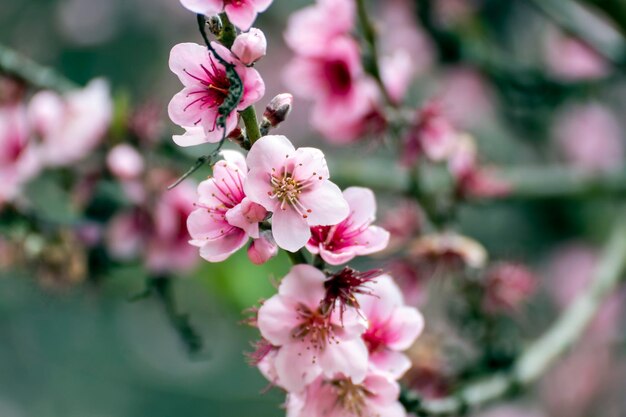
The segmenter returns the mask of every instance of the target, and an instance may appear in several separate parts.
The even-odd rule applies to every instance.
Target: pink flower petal
[[[396,350],[406,350],[411,346],[422,331],[424,327],[424,321],[422,316],[415,308],[403,306],[396,309],[393,314],[389,323],[390,331],[392,335],[392,339],[388,341],[389,348]]]
[[[217,14],[221,12],[223,7],[223,0],[180,0],[182,5],[189,10],[193,12],[208,15],[213,15]]]
[[[302,304],[315,311],[319,305],[320,302],[325,295],[324,283],[327,277],[321,271],[314,267],[309,265],[295,265],[287,275],[282,279],[279,289],[279,294],[290,299]]]
[[[391,375],[396,379],[399,379],[411,368],[412,364],[409,358],[403,353],[390,350],[383,350],[370,354],[370,362],[378,369]]]
[[[310,228],[303,217],[288,206],[285,210],[278,210],[274,212],[272,219],[272,234],[278,246],[289,251],[294,252],[304,247],[311,236]]]
[[[243,31],[247,31],[252,25],[256,19],[257,13],[254,7],[247,1],[239,1],[231,3],[225,5],[225,11],[232,23]]]
[[[220,262],[226,259],[235,252],[244,246],[248,239],[248,237],[244,231],[238,228],[233,228],[230,233],[227,233],[219,239],[206,241],[200,249],[200,256],[210,262]]]
[[[281,297],[275,295],[263,303],[258,312],[257,323],[262,336],[275,346],[280,346],[288,344],[293,341],[292,336],[292,329],[298,325],[298,318],[295,310],[296,306],[291,300]]]
[[[272,168],[277,169],[281,168],[286,158],[294,154],[295,149],[289,140],[285,136],[279,135],[268,135],[255,142],[248,154],[247,159],[247,163],[249,168],[267,173],[272,171]],[[269,183],[269,178],[266,179]]]
[[[291,392],[300,392],[310,383],[321,374],[321,368],[316,364],[317,360],[315,357],[316,353],[314,349],[307,349],[307,346],[299,343],[295,343],[282,346],[276,355],[275,366],[276,372],[278,376],[280,386]]]
[[[189,74],[197,75],[195,74],[199,69],[201,64],[209,61],[209,53],[207,47],[194,43],[181,43],[174,46],[170,53],[169,64],[170,70],[178,76],[183,85],[188,86],[198,84],[198,80]],[[204,75],[201,71],[198,75]]]
[[[358,339],[347,341],[342,340],[335,343],[329,343],[319,359],[321,368],[324,370],[324,374],[328,377],[332,377],[339,373],[351,378],[354,383],[359,383],[364,380],[367,372],[368,362],[368,351],[363,341]]]
[[[326,181],[315,188],[315,192],[304,193],[300,196],[300,200],[304,207],[312,211],[308,215],[307,222],[310,226],[319,225],[333,225],[339,223],[349,215],[349,207],[342,194],[340,189],[333,183],[329,181]]]

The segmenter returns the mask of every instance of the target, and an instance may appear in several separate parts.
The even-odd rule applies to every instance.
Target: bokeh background
[[[190,356],[160,303],[151,297],[130,301],[145,288],[146,272],[139,264],[118,265],[96,275],[80,286],[58,289],[42,288],[35,277],[8,270],[0,270],[0,417],[61,417],[281,416],[282,394],[274,390],[261,394],[268,384],[255,369],[246,365],[243,354],[257,334],[240,323],[244,310],[274,292],[273,279],[285,274],[290,262],[282,255],[257,268],[241,253],[216,266],[203,262],[196,271],[175,281],[174,295],[179,313],[186,313],[204,341],[202,351]],[[409,23],[411,36],[396,32],[398,22],[417,17],[411,1],[371,1],[386,45],[408,40],[416,78],[409,95],[415,105],[434,95],[442,97],[456,123],[476,136],[483,160],[500,166],[545,164],[620,172],[623,167],[626,88],[622,74],[595,54],[566,47],[566,34],[526,1],[435,1],[441,26],[460,36],[470,54],[459,57],[457,48],[434,38],[417,23]],[[165,107],[180,85],[166,65],[170,48],[179,42],[200,42],[194,17],[175,0],[1,0],[0,5],[0,42],[43,64],[51,66],[81,85],[100,75],[110,80],[116,98],[136,105],[147,101],[158,104],[165,127],[164,140],[177,129],[167,119]],[[558,313],[561,292],[588,280],[599,245],[609,231],[614,197],[471,203],[460,208],[459,230],[485,245],[492,259],[507,259],[527,263],[536,271],[540,285],[536,300],[523,312],[510,319],[525,341],[541,333]],[[601,343],[573,353],[579,356],[522,400],[527,406],[557,417],[593,410],[603,416],[621,416],[626,410],[625,399],[619,395],[625,385],[623,310],[617,309],[610,325],[611,337],[588,336]],[[289,13],[310,2],[302,0],[279,0],[255,23],[268,35],[268,56],[257,65],[267,84],[266,99],[285,91],[280,72],[292,55],[281,40]],[[322,147],[330,154],[331,164],[345,170],[372,156],[393,165],[392,152],[369,141],[343,150],[329,145],[308,127],[308,103],[296,100],[294,112],[280,131],[296,143]],[[601,19],[585,21],[584,30],[613,40],[614,28]],[[398,203],[381,191],[378,195],[382,213]],[[46,211],[64,211],[45,199]],[[571,72],[581,60],[582,70]],[[566,385],[575,379],[579,386]]]

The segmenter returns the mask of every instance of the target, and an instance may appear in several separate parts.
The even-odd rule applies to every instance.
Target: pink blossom
[[[263,32],[256,28],[252,28],[248,31],[237,36],[231,49],[234,55],[245,65],[251,65],[266,55],[267,45],[267,41]]]
[[[29,117],[35,131],[41,138],[41,143],[39,151],[42,162],[50,166],[65,166],[76,162],[88,156],[102,140],[108,129],[112,117],[113,107],[107,83],[103,80],[98,79],[91,82],[82,90],[73,91],[62,97],[52,91],[42,91],[33,96],[29,105]]]
[[[371,416],[390,417],[406,417],[406,411],[398,400],[400,392],[400,386],[388,375],[376,372],[369,372],[365,379],[360,382],[345,376],[339,375],[329,378],[318,377],[302,394],[292,393],[288,397],[287,408],[289,417],[367,417]]]
[[[224,159],[213,166],[213,177],[200,183],[198,190],[199,198],[196,207],[187,220],[187,226],[192,239],[189,243],[200,248],[200,255],[209,262],[219,262],[224,260],[244,246],[250,237],[259,239],[259,222],[263,221],[267,214],[266,210],[246,197],[243,186],[247,176],[247,168],[245,160],[241,153],[234,151],[221,151]]]
[[[528,409],[510,405],[502,405],[500,406],[492,407],[485,411],[478,414],[476,417],[542,417],[546,416],[543,413],[536,410]]]
[[[579,40],[560,33],[552,32],[546,41],[545,56],[548,68],[553,74],[558,76],[565,80],[571,81],[602,78],[609,73],[609,63],[590,47]]]
[[[591,103],[567,108],[557,116],[553,133],[558,147],[565,160],[575,167],[587,171],[602,171],[618,169],[624,165],[624,139],[619,122],[615,114],[609,108],[597,103]]]
[[[196,250],[188,244],[189,234],[185,225],[187,219],[194,208],[195,188],[193,182],[188,182],[170,190],[165,190],[156,203],[153,214],[153,230],[147,243],[146,266],[152,271],[157,273],[173,271],[187,271],[193,268],[197,263]]]
[[[486,292],[483,304],[486,309],[493,312],[500,311],[513,311],[519,308],[521,304],[525,301],[532,295],[536,288],[537,280],[533,273],[522,264],[508,263],[500,263],[491,268],[488,272],[485,280]]]
[[[471,129],[485,123],[494,112],[494,99],[493,94],[480,72],[470,67],[464,67],[455,67],[445,73],[442,80],[442,84],[437,93],[438,99],[442,113],[456,126],[463,129]]]
[[[297,11],[290,16],[285,34],[285,39],[289,47],[299,55],[313,55],[320,56],[325,54],[328,47],[338,38],[349,34],[353,29],[355,24],[356,10],[354,0],[320,0],[315,4]]]
[[[25,109],[21,106],[16,105],[0,106],[0,184],[0,206],[7,201],[11,201],[19,196],[22,185],[37,174],[40,168],[40,164],[32,141]]]
[[[295,94],[313,101],[314,105],[311,118],[313,126],[331,140],[338,142],[345,142],[357,139],[366,129],[362,126],[368,124],[372,115],[376,115],[376,107],[380,99],[378,89],[375,83],[365,75],[362,67],[359,46],[353,39],[341,36],[328,45],[323,55],[298,55],[288,65],[285,71],[285,82]]]
[[[458,131],[452,125],[447,117],[445,117],[438,102],[430,102],[419,111],[416,122],[407,137],[403,157],[403,162],[410,165],[415,162],[418,157],[423,154],[429,159],[436,162],[444,161],[452,155],[456,148],[459,135]]]
[[[311,236],[310,226],[333,225],[338,223],[348,216],[349,208],[339,188],[329,180],[329,173],[325,157],[319,149],[311,148],[303,148],[295,149],[289,140],[283,136],[266,136],[254,143],[248,155],[247,160],[250,171],[244,185],[245,191],[250,200],[263,206],[268,211],[273,213],[272,222],[272,234],[278,246],[290,251],[297,251],[305,245]]]
[[[144,162],[143,158],[135,148],[127,144],[119,144],[109,151],[106,161],[109,169],[114,175],[121,179],[126,180],[137,178],[144,171]]]
[[[394,53],[383,58],[381,66],[382,78],[386,89],[390,97],[395,103],[400,104],[408,91],[415,72],[414,64],[409,53],[405,50],[396,50]]]
[[[365,294],[359,294],[357,297],[362,313],[368,321],[368,329],[362,336],[368,348],[370,364],[377,369],[388,373],[398,380],[411,366],[411,361],[401,352],[410,348],[424,328],[424,321],[417,309],[405,305],[401,291],[389,275],[382,275],[370,284],[373,295]]]
[[[195,13],[202,14],[209,16],[225,12],[231,22],[236,26],[242,30],[248,30],[254,22],[258,13],[264,12],[271,4],[273,0],[181,0],[182,5],[186,8]]]
[[[184,86],[183,90],[176,94],[169,103],[168,112],[172,121],[188,130],[185,135],[174,137],[175,142],[182,146],[190,146],[205,142],[215,143],[220,141],[223,135],[223,129],[217,126],[217,120],[219,116],[218,109],[227,96],[231,86],[227,76],[225,68],[206,47],[192,43],[184,43],[174,46],[171,51],[169,63],[171,71],[176,74]],[[265,85],[260,75],[255,69],[246,67],[227,49],[216,42],[212,44],[219,56],[228,62],[233,64],[243,84],[243,95],[237,107],[239,112],[261,99],[265,92]],[[233,111],[226,118],[226,135],[236,128],[238,120],[237,112]],[[196,127],[203,127],[204,138],[200,132]]]
[[[265,302],[259,309],[257,323],[262,336],[274,346],[278,347],[273,366],[277,380],[272,382],[292,392],[299,392],[321,374],[330,376],[341,373],[350,377],[357,383],[362,382],[366,374],[368,359],[367,349],[360,337],[366,328],[366,322],[355,309],[347,309],[341,313],[337,308],[329,312],[322,312],[321,303],[325,296],[324,284],[327,278],[321,271],[309,265],[295,265],[282,281],[277,294]]]
[[[263,264],[273,257],[277,255],[278,251],[278,248],[273,239],[267,232],[262,232],[259,238],[253,240],[250,245],[247,252],[248,256],[252,263],[259,265]]]
[[[332,226],[318,226],[311,228],[312,236],[306,246],[311,253],[318,254],[327,262],[332,265],[339,265],[347,262],[359,255],[366,255],[383,250],[387,246],[389,239],[389,233],[382,228],[372,225],[376,212],[376,202],[373,192],[369,189],[358,187],[350,187],[342,193],[350,208],[350,213],[347,218]]]
[[[149,213],[141,209],[137,208],[119,213],[108,222],[106,233],[106,245],[109,252],[115,259],[128,260],[140,255],[143,247],[146,242],[148,234],[152,227],[152,222]]]

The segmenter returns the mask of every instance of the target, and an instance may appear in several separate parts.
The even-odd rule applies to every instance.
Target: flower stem
[[[41,65],[19,54],[6,46],[0,45],[0,72],[16,78],[25,82],[31,86],[40,89],[48,89],[60,92],[64,92],[79,88],[76,84],[58,73],[52,69]]]
[[[299,250],[295,252],[291,252],[286,250],[285,251],[289,257],[293,265],[304,264],[308,264],[308,262],[302,250]]]
[[[495,374],[472,383],[447,397],[434,400],[422,400],[413,392],[404,393],[403,401],[408,411],[415,412],[419,415],[432,416],[457,415],[466,410],[478,407],[496,400],[534,383],[552,364],[560,356],[578,340],[607,297],[617,289],[622,280],[626,264],[626,216],[623,214],[615,223],[612,234],[606,245],[601,259],[596,269],[594,278],[587,288],[563,313],[547,332],[527,348],[515,362],[510,371]],[[620,213],[625,213],[626,208],[622,208]]]
[[[223,28],[219,38],[220,43],[221,43],[229,49],[231,48],[237,35],[236,29],[234,25],[230,21],[226,13],[221,13],[220,18],[222,22]]]
[[[241,112],[240,113],[245,126],[246,132],[247,137],[251,146],[261,137],[261,133],[259,129],[259,125],[258,120],[256,114],[255,108],[251,105]]]
[[[369,18],[364,0],[356,0],[358,16],[364,39],[369,49],[369,60],[367,63],[366,68],[376,81],[387,103],[395,108],[396,104],[391,98],[384,84],[379,64],[378,48],[377,44],[376,31],[373,24]]]

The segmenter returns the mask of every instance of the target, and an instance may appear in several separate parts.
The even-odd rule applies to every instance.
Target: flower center
[[[338,380],[333,380],[331,383],[334,389],[337,400],[337,405],[339,406],[349,414],[361,417],[365,417],[363,413],[366,408],[366,399],[374,395],[364,387],[362,385],[354,384],[351,379],[340,379]]]
[[[329,84],[329,86],[332,92],[337,95],[345,95],[349,93],[352,88],[353,81],[348,64],[343,60],[336,59],[325,63],[324,68],[324,74]]]
[[[300,201],[299,199],[302,192],[313,184],[312,178],[318,175],[314,172],[310,179],[300,180],[296,179],[292,173],[285,173],[282,175],[277,175],[274,168],[270,178],[270,182],[274,191],[268,192],[269,196],[278,200],[281,202],[280,207],[281,210],[286,210],[287,206],[291,206],[294,210],[304,218],[308,218],[308,214],[312,213],[312,209],[307,209]],[[323,177],[319,177],[320,181]]]
[[[292,330],[292,338],[301,340],[309,343],[313,349],[320,351],[324,349],[327,344],[335,340],[333,325],[328,320],[326,316],[319,309],[315,310],[310,309],[304,305],[300,304],[296,309],[300,324]]]

